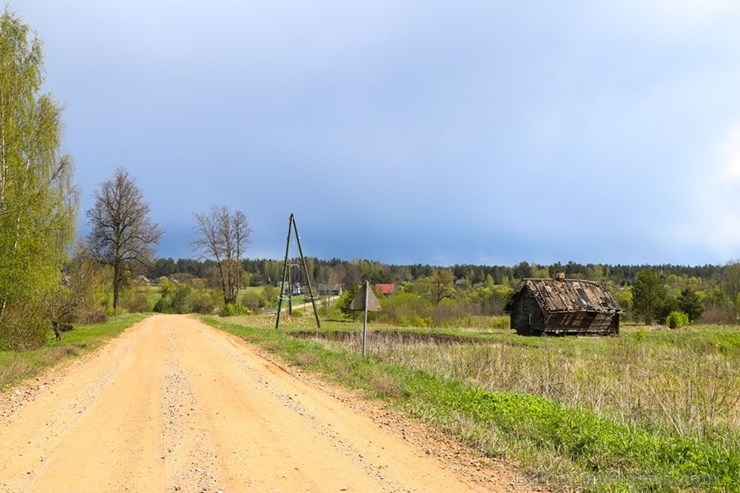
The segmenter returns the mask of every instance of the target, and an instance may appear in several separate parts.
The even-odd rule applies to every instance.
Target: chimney
[[[557,274],[556,279],[561,282],[564,282],[566,278],[565,277],[565,272],[563,271],[559,271]]]

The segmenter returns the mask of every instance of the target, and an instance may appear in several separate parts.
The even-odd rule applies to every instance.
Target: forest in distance
[[[417,264],[411,265],[394,265],[368,260],[345,261],[338,259],[324,260],[310,257],[305,259],[308,274],[315,294],[318,286],[340,286],[344,292],[353,292],[365,279],[372,284],[394,284],[397,295],[383,301],[390,312],[378,316],[392,323],[400,323],[396,311],[409,311],[413,305],[413,320],[401,320],[411,325],[439,326],[457,322],[469,316],[504,316],[504,307],[520,280],[526,278],[552,278],[562,272],[568,279],[585,279],[603,283],[619,303],[624,321],[674,324],[666,321],[669,316],[680,317],[678,324],[682,326],[697,322],[727,324],[736,324],[740,313],[740,263],[732,262],[722,266],[634,265],[580,264],[573,262],[545,265],[522,262],[513,266],[487,265],[458,265],[447,267]],[[251,311],[271,308],[284,273],[284,261],[267,259],[243,259],[242,264],[241,286],[254,288],[264,287],[260,295],[252,291],[242,303]],[[145,276],[156,284],[158,279],[191,284],[195,279],[200,286],[216,288],[219,277],[216,262],[182,259],[160,258],[153,263]],[[305,275],[299,259],[289,259],[287,273],[291,285],[306,285]]]
[[[563,271],[567,278],[592,280],[606,283],[611,289],[629,286],[633,283],[638,273],[644,270],[653,271],[664,282],[681,278],[696,285],[720,285],[726,275],[731,276],[736,269],[740,279],[740,260],[721,265],[686,266],[667,264],[656,265],[582,264],[572,261],[547,265],[523,261],[513,266],[472,264],[459,264],[451,266],[437,266],[425,264],[396,265],[370,260],[343,260],[335,258],[326,260],[306,256],[306,263],[312,282],[352,285],[367,280],[373,283],[391,283],[398,284],[431,276],[441,270],[451,272],[456,281],[464,281],[473,285],[492,281],[496,285],[511,285],[524,278],[551,278]],[[207,278],[214,273],[216,261],[208,260],[157,258],[150,267],[141,273],[153,281],[160,277]],[[259,286],[271,283],[277,285],[282,278],[284,261],[272,259],[242,259],[243,272],[247,274],[250,286]],[[300,259],[290,258],[288,263],[298,267]],[[301,269],[295,268],[296,277]]]

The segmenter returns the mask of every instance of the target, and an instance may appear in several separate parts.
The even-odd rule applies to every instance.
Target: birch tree
[[[62,129],[61,108],[50,95],[41,93],[44,73],[41,43],[21,20],[7,9],[0,15],[0,346],[24,349],[43,344],[49,325],[43,314],[47,312],[43,304],[60,285],[62,268],[75,233],[77,194],[72,184],[73,167],[71,158],[61,153]]]

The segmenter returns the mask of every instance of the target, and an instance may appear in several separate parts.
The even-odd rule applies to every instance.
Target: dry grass
[[[297,320],[274,331],[274,319],[267,321],[249,317],[242,328],[229,325],[228,329],[256,343],[274,346],[283,357],[326,374],[328,378],[385,399],[490,456],[498,456],[521,463],[524,469],[555,489],[566,491],[735,491],[727,486],[737,484],[740,446],[737,411],[740,406],[740,330],[713,327],[678,331],[627,329],[620,338],[523,338],[501,329],[450,330],[425,336],[431,331],[373,326],[368,343],[368,358],[360,357],[359,324],[326,325],[312,337],[308,322]],[[354,331],[353,337],[338,337],[334,331]],[[295,330],[301,332],[301,338],[285,337]],[[304,359],[307,352],[315,353],[316,359]]]
[[[371,347],[374,355],[384,361],[405,365],[452,379],[464,381],[485,389],[511,391],[544,396],[567,405],[586,408],[623,423],[639,425],[662,431],[670,431],[681,436],[704,436],[730,429],[737,435],[740,428],[740,367],[737,363],[740,349],[732,346],[703,343],[701,337],[686,341],[679,337],[673,342],[651,341],[649,336],[602,339],[538,339],[536,345],[520,345],[516,341],[466,345],[417,344],[404,346],[391,340],[377,339]]]

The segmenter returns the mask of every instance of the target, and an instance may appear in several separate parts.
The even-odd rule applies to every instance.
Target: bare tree
[[[118,168],[112,180],[105,181],[96,195],[95,206],[86,212],[92,228],[88,238],[90,249],[95,259],[113,268],[113,309],[117,309],[120,289],[123,284],[125,269],[135,264],[148,265],[152,261],[155,252],[154,246],[158,244],[163,232],[149,218],[150,208],[144,201],[142,191],[137,187],[133,178],[123,169]]]
[[[250,240],[252,230],[244,213],[240,211],[231,211],[228,207],[213,205],[208,213],[194,213],[196,238],[192,243],[193,250],[203,259],[216,260],[225,304],[236,304],[241,280],[241,258]]]

